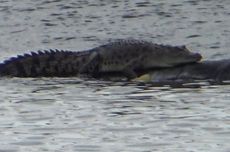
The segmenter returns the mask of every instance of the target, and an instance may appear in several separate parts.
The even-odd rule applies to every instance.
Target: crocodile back
[[[119,40],[97,47],[97,49],[101,58],[101,71],[105,72],[106,71],[120,71],[127,67],[128,67],[134,70],[137,69],[157,68],[166,67],[171,67],[180,64],[188,63],[193,62],[197,62],[202,57],[198,54],[193,53],[188,51],[186,47],[173,46],[156,44],[151,42],[132,39],[130,40]]]

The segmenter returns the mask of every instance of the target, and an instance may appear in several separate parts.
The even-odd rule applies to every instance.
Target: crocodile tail
[[[9,59],[0,64],[0,75],[2,76],[23,77],[58,77],[73,76],[77,75],[79,71],[79,67],[87,60],[87,54],[89,53],[67,51],[59,50],[41,50],[43,51],[32,52],[29,54],[20,55]]]

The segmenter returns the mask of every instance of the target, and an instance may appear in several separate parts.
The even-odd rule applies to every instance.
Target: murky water
[[[167,151],[190,151],[211,151],[226,152],[230,151],[230,118],[229,95],[230,85],[217,86],[219,85],[186,88],[156,87],[151,84],[102,81],[96,80],[85,80],[74,78],[42,78],[36,79],[0,78],[0,151],[8,152],[25,151],[34,151],[38,152],[45,151],[114,151],[134,152]],[[65,1],[55,0],[48,1],[24,0],[19,1],[13,0],[2,0],[0,4],[0,57],[1,61],[7,58],[33,50],[48,48],[55,48],[75,50],[82,50],[94,47],[111,39],[124,38],[133,38],[149,40],[159,43],[178,45],[186,44],[191,50],[197,50],[202,53],[205,59],[217,59],[230,58],[229,48],[230,30],[230,0],[158,0],[154,1],[128,0],[109,0],[79,1],[69,0]]]

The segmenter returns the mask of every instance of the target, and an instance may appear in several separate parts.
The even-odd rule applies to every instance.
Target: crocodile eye
[[[178,46],[176,47],[176,51],[180,52],[181,53],[186,53],[190,52],[186,47],[185,45],[181,45],[183,46]]]
[[[187,49],[185,45],[181,45],[183,46],[178,46],[176,47],[182,50],[186,50]]]
[[[187,49],[185,45],[183,45],[180,47],[184,50],[188,50]]]

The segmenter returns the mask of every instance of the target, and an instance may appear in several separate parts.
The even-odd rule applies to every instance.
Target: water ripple
[[[1,97],[0,106],[0,151],[9,152],[26,151],[135,151],[229,151],[229,146],[229,98],[229,81],[224,85],[218,85],[211,82],[179,83],[172,82],[167,85],[161,83],[121,82],[73,78],[0,78],[0,93]],[[230,4],[228,0],[212,1],[182,0],[151,1],[114,0],[76,1],[72,0],[65,2],[59,0],[23,1],[11,1],[6,0],[1,1],[0,12],[1,23],[0,40],[1,60],[23,53],[27,50],[34,50],[44,48],[55,48],[75,50],[85,50],[99,45],[112,39],[125,38],[133,38],[149,40],[159,43],[178,45],[186,44],[192,50],[198,50],[207,59],[221,59],[229,57],[229,8]]]

